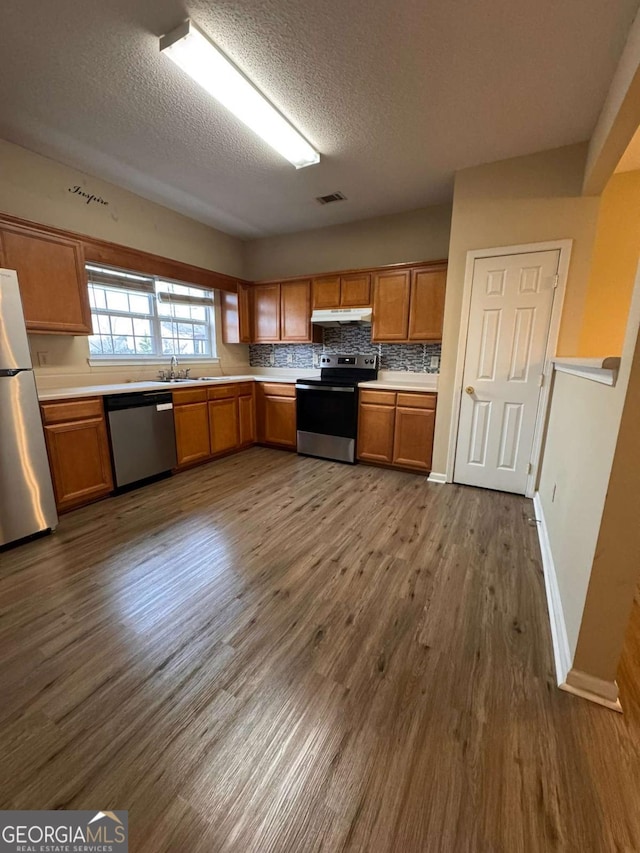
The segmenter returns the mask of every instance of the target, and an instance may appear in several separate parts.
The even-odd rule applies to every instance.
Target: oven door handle
[[[296,384],[296,389],[310,390],[315,391],[322,391],[346,393],[355,393],[355,387],[336,386],[318,385]]]

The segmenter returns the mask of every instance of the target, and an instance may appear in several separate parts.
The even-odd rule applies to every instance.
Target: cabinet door
[[[341,291],[340,276],[328,276],[313,280],[312,288],[313,294],[313,310],[340,308]]]
[[[296,448],[297,444],[296,429],[296,399],[289,397],[264,396],[264,443]]]
[[[435,413],[434,409],[423,409],[409,408],[398,406],[395,413],[395,433],[393,453],[393,463],[399,465],[427,471],[431,470]]]
[[[17,271],[27,329],[33,332],[45,332],[74,335],[91,334],[92,330],[83,248],[80,242],[69,239],[11,226],[2,226],[0,232],[3,266]]]
[[[207,402],[199,402],[174,406],[174,417],[176,437],[177,461],[179,466],[186,466],[209,458],[210,454],[209,418]]]
[[[55,495],[58,509],[62,511],[81,505],[108,494],[113,488],[110,456],[105,423],[103,416],[81,420],[51,424],[44,427],[46,443],[51,467]]]
[[[239,331],[239,342],[244,343],[252,343],[252,288],[244,284],[238,284],[238,309]]]
[[[240,445],[245,446],[255,443],[256,439],[256,424],[254,394],[249,395],[242,395],[238,399]]]
[[[371,304],[371,296],[370,292],[371,282],[371,278],[370,274],[353,274],[341,277],[341,307],[364,307]]]
[[[239,304],[238,294],[221,290],[220,294],[222,337],[223,343],[228,344],[240,343]]]
[[[280,284],[281,300],[281,331],[280,340],[291,342],[306,342],[311,340],[311,289],[309,281],[300,281]]]
[[[395,419],[395,407],[391,405],[381,405],[361,402],[359,409],[357,456],[361,459],[391,464],[393,457],[394,427]]]
[[[441,341],[442,335],[446,278],[446,269],[431,270],[427,269],[412,270],[411,285],[411,295],[409,325],[409,340],[414,341]]]
[[[372,342],[382,342],[407,341],[410,295],[410,270],[382,272],[375,274],[372,319]]]
[[[236,449],[239,445],[239,431],[237,397],[209,401],[209,424],[211,453],[214,455]]]
[[[255,287],[253,292],[254,308],[254,342],[258,343],[267,342],[278,342],[280,338],[280,285],[275,283],[270,285],[260,285]]]

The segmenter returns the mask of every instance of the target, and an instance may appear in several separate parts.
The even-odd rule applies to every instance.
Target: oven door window
[[[357,430],[357,414],[358,396],[357,389],[350,388],[345,390],[333,391],[323,389],[315,390],[297,389],[297,430],[302,431],[349,438],[355,438]]]

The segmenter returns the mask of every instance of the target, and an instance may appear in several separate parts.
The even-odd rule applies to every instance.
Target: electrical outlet
[[[37,354],[38,366],[47,366],[49,363],[49,353],[46,351],[38,351]]]
[[[269,366],[271,366],[271,367],[275,366],[275,353],[271,352],[269,356]]]
[[[439,367],[440,360],[439,356],[431,356],[430,361],[430,368],[435,369]]]
[[[293,364],[293,354],[291,353],[287,353],[287,364],[288,366],[292,366]]]

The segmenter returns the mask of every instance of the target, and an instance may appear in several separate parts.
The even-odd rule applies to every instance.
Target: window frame
[[[93,316],[120,317],[149,321],[151,334],[150,339],[155,352],[149,354],[135,353],[101,353],[89,352],[89,365],[96,366],[108,364],[165,364],[173,356],[162,352],[163,341],[168,339],[162,335],[162,323],[171,322],[206,327],[209,354],[195,354],[175,353],[175,357],[181,362],[193,363],[200,362],[218,362],[219,358],[217,353],[216,314],[218,299],[216,290],[202,288],[189,283],[151,275],[146,276],[128,271],[87,262],[86,269],[92,324],[92,334],[88,336],[90,348],[90,338],[101,336],[101,332],[93,333]],[[191,295],[212,299],[212,304],[204,305],[206,322],[160,314],[161,301],[158,297],[160,293],[170,292],[169,288],[162,289],[162,285],[190,288]],[[91,285],[110,287],[138,295],[151,297],[149,301],[151,314],[97,307],[91,297]],[[134,338],[147,336],[133,334]],[[108,335],[113,338],[113,331]],[[168,338],[175,341],[179,338]]]

